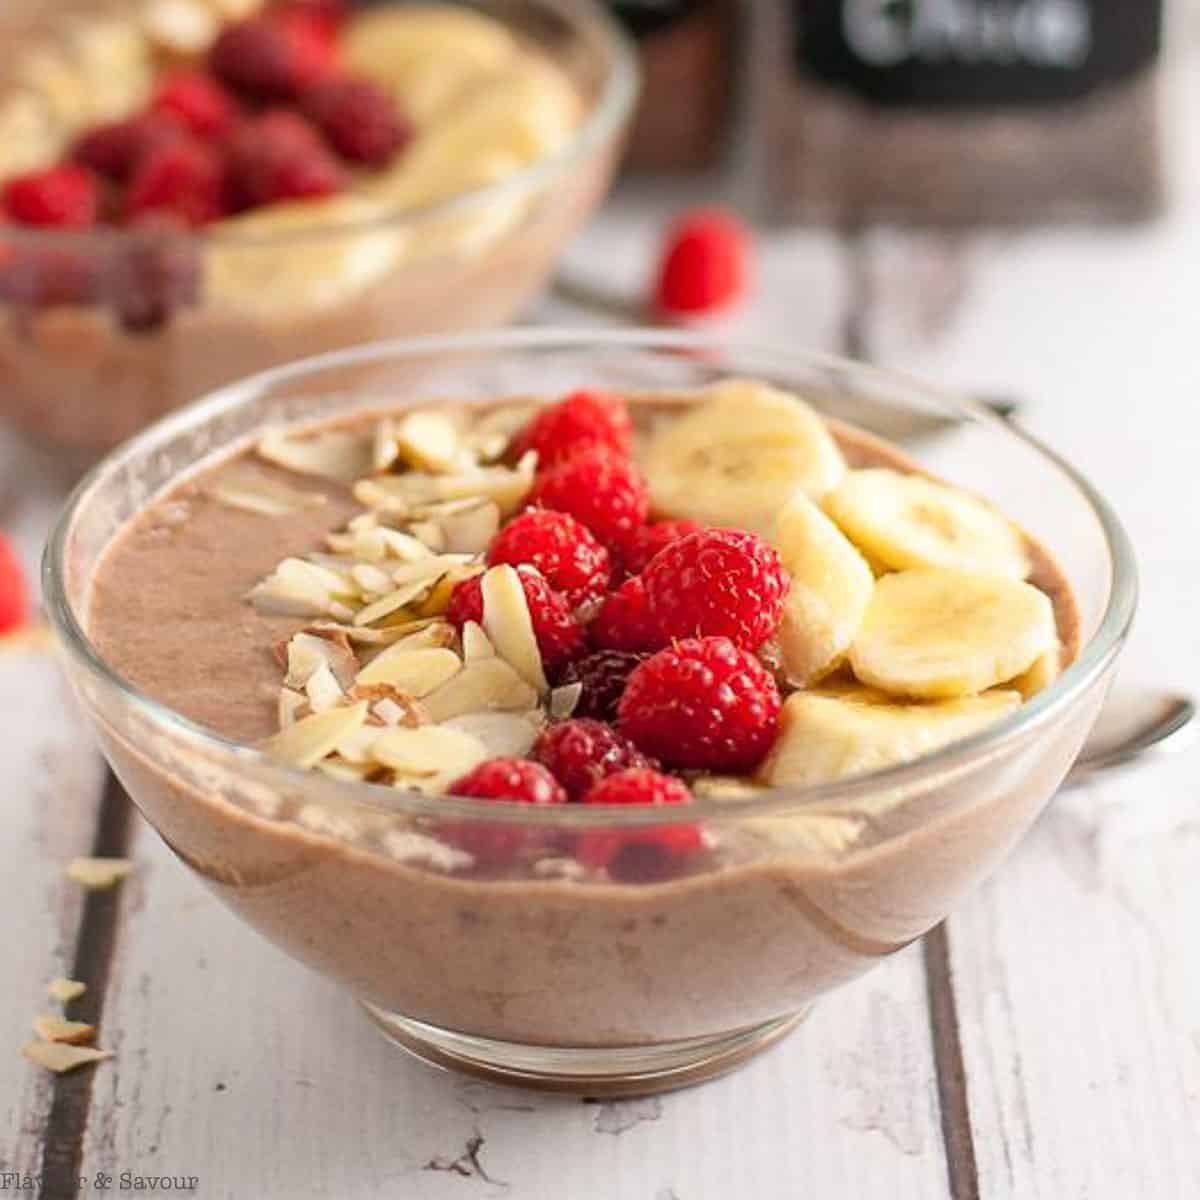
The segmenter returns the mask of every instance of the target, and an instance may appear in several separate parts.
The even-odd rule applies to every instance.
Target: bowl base
[[[809,1009],[726,1034],[642,1046],[584,1048],[540,1047],[456,1033],[393,1013],[364,1002],[365,1011],[390,1041],[426,1063],[504,1085],[601,1098],[641,1096],[668,1091],[696,1084],[729,1072],[786,1037],[802,1022]]]

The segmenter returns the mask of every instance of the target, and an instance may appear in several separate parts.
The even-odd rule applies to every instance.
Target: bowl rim
[[[161,419],[104,458],[76,486],[55,523],[42,559],[43,594],[51,627],[68,657],[166,734],[205,755],[253,770],[256,779],[271,778],[281,789],[303,787],[316,800],[326,799],[344,808],[553,827],[662,826],[699,821],[722,822],[802,810],[811,815],[853,816],[856,802],[884,791],[905,792],[933,776],[948,776],[995,755],[1048,725],[1078,700],[1109,669],[1127,637],[1137,606],[1138,578],[1133,546],[1115,511],[1086,477],[1040,440],[984,407],[908,374],[824,353],[662,329],[576,329],[555,327],[387,340],[300,360],[228,385]],[[71,528],[95,491],[130,463],[151,456],[159,446],[242,405],[278,385],[326,371],[397,359],[476,352],[571,351],[600,349],[758,357],[913,391],[961,418],[1025,445],[1067,480],[1091,510],[1103,534],[1111,563],[1110,593],[1098,625],[1073,662],[1053,684],[1001,720],[972,735],[906,763],[820,785],[768,788],[748,797],[696,797],[690,805],[664,808],[539,806],[424,795],[395,788],[336,779],[274,761],[254,747],[222,737],[141,692],[106,661],[85,632],[66,593],[65,557]],[[198,469],[193,461],[154,495],[159,497]]]
[[[347,237],[420,228],[425,223],[470,213],[534,191],[576,167],[622,129],[629,120],[641,88],[642,74],[638,53],[632,39],[598,0],[535,0],[570,19],[575,30],[595,29],[611,61],[600,93],[566,143],[553,153],[543,155],[496,182],[458,192],[441,200],[417,206],[380,206],[380,212],[360,219],[318,221],[299,229],[257,232],[234,228],[182,229],[170,233],[178,241],[213,248],[245,249],[284,246],[331,237]],[[124,229],[118,226],[101,226],[80,230],[40,228],[8,223],[0,218],[0,233],[11,242],[68,248],[117,246],[146,237],[146,231]],[[363,194],[352,189],[323,199],[355,198]]]

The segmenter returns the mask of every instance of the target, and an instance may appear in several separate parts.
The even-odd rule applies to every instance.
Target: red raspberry
[[[252,18],[229,25],[221,32],[210,53],[209,64],[212,71],[226,86],[254,101],[266,103],[295,100],[308,88],[333,71],[336,47],[323,25],[299,12],[286,10],[274,14]]]
[[[350,16],[351,0],[291,0],[288,8],[293,11],[302,13],[310,19],[320,23],[330,37],[334,37]]]
[[[165,77],[151,103],[151,112],[179,122],[193,134],[202,138],[221,138],[231,132],[239,113],[238,105],[232,96],[211,76],[199,71],[182,71]]]
[[[198,298],[201,270],[196,246],[188,234],[188,225],[172,212],[148,212],[134,219],[128,235],[113,254],[107,280],[106,294],[126,331],[141,333],[161,328],[179,308],[195,303]]]
[[[346,183],[343,170],[313,127],[300,116],[290,111],[278,109],[269,111],[246,122],[234,132],[227,145],[229,186],[235,208],[251,208],[286,200],[319,197],[339,191]]]
[[[611,572],[610,557],[607,551],[582,524],[566,513],[534,509],[521,514],[503,529],[493,541],[487,558],[490,564],[508,563],[514,566],[533,565],[554,589],[562,593],[573,608],[601,596],[607,588]]]
[[[637,574],[643,571],[658,551],[692,533],[700,531],[702,527],[696,522],[684,519],[662,521],[644,526],[638,530],[626,552],[623,565],[630,574]]]
[[[540,805],[554,805],[567,803],[567,793],[545,767],[539,764],[518,759],[494,759],[480,765],[452,785],[449,793],[455,796]],[[540,850],[548,844],[547,832],[537,829],[527,830],[512,822],[469,821],[445,823],[440,832],[484,864],[497,864],[515,857],[524,844]]]
[[[530,613],[534,634],[541,653],[546,674],[553,679],[568,662],[580,656],[585,646],[582,628],[574,618],[570,605],[564,596],[552,588],[543,577],[534,570],[527,568],[518,571]],[[482,577],[476,576],[457,585],[452,592],[446,614],[447,619],[460,630],[470,621],[483,623]]]
[[[666,874],[679,859],[703,848],[703,839],[699,828],[694,823],[653,827],[640,827],[617,830],[598,829],[585,831],[578,839],[576,855],[584,865],[606,869],[616,878],[626,880],[658,878]],[[690,792],[680,780],[647,768],[632,768],[609,776],[587,791],[583,801],[589,805],[625,805],[650,806],[688,804],[692,799]]]
[[[25,575],[21,564],[11,544],[4,535],[0,532],[0,634],[8,633],[22,626],[29,617],[29,596]]]
[[[528,499],[528,506],[545,508],[568,513],[580,521],[613,553],[621,555],[647,517],[649,509],[649,493],[643,477],[632,463],[606,449],[591,448],[538,475]]]
[[[644,659],[647,655],[613,650],[601,650],[567,665],[560,679],[560,685],[579,683],[582,689],[574,715],[583,718],[591,718],[615,723],[619,702],[630,674]]]
[[[747,288],[750,235],[742,222],[732,214],[718,210],[699,210],[682,215],[670,230],[660,264],[654,296],[654,306],[660,314],[668,316],[696,316],[728,307],[742,296]]]
[[[571,800],[578,801],[596,784],[609,775],[632,768],[649,768],[652,764],[630,741],[608,725],[600,721],[585,719],[572,719],[555,724],[543,732],[534,746],[530,757],[545,766],[563,786]]]
[[[151,212],[170,212],[192,227],[200,227],[217,220],[226,213],[226,180],[225,167],[220,155],[209,146],[192,138],[168,145],[154,152],[145,159],[135,172],[124,201],[126,220]]]
[[[736,644],[753,651],[771,636],[779,626],[791,581],[776,551],[754,533],[725,529],[708,529],[690,534],[661,550],[642,573],[650,619],[667,640],[676,637],[728,637]]]
[[[560,463],[582,451],[598,447],[610,450],[622,456],[630,454],[632,439],[632,423],[626,402],[621,396],[585,391],[578,391],[541,412],[518,436],[513,449],[516,458],[531,450],[538,452],[538,466],[543,470]]]
[[[55,228],[88,228],[95,224],[98,216],[100,196],[96,179],[90,170],[76,164],[66,164],[12,178],[4,187],[0,201],[11,220],[22,225]]]
[[[187,132],[176,116],[165,112],[145,112],[124,120],[97,126],[83,134],[74,145],[71,154],[74,161],[89,168],[101,176],[119,184],[125,183],[144,159],[153,152],[184,138]]]
[[[756,657],[722,636],[683,640],[655,654],[632,673],[619,706],[619,728],[645,752],[675,767],[737,772],[752,770],[768,753],[777,733],[781,699],[775,680]]]
[[[304,94],[302,108],[342,158],[350,162],[377,168],[385,167],[412,138],[413,129],[400,113],[392,99],[384,90],[368,80],[342,77],[333,77],[319,82]]]
[[[658,650],[666,641],[651,618],[643,581],[640,576],[633,576],[605,598],[599,612],[587,629],[593,645],[603,649],[637,653]]]

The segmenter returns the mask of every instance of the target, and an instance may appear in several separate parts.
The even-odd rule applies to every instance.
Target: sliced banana
[[[817,500],[837,485],[845,471],[844,459],[820,417],[799,398],[756,382],[732,380],[715,387],[706,403],[664,427],[651,438],[643,459],[655,510],[664,516],[692,519],[713,526],[736,526],[769,535],[779,513],[797,491]]]
[[[1006,517],[980,499],[949,486],[918,475],[904,474],[883,467],[849,472],[824,500],[825,511],[866,556],[895,571],[921,567],[944,567],[1024,579],[1032,568],[1021,533]]]
[[[791,685],[804,688],[840,665],[859,628],[874,589],[874,578],[868,564],[828,517],[807,496],[797,492],[779,514],[771,540],[792,580],[777,638],[784,672]]]
[[[1062,647],[1056,640],[1054,645],[1037,658],[1030,668],[1012,681],[1010,686],[1019,692],[1026,701],[1053,684],[1062,672]]]
[[[246,243],[220,237],[210,248],[206,275],[208,294],[229,308],[268,319],[284,320],[298,313],[334,308],[365,290],[390,273],[400,259],[407,234],[389,226],[367,229],[358,227],[382,215],[380,206],[357,194],[346,193],[332,198],[277,205],[228,220],[213,228],[219,233],[246,235]]]
[[[849,651],[849,662],[858,680],[896,695],[929,699],[969,696],[1017,678],[1057,642],[1053,608],[1047,595],[1030,585],[1007,577],[944,569],[921,569],[890,574],[877,581],[860,630]]]
[[[771,786],[814,786],[908,762],[972,734],[1012,713],[1022,702],[1017,692],[991,692],[986,695],[936,703],[900,703],[883,701],[875,692],[844,689],[835,693],[795,692],[784,704],[780,734],[770,755],[760,771],[761,780]]]
[[[0,180],[44,167],[54,161],[62,147],[63,135],[47,100],[32,87],[16,86],[0,94]]]

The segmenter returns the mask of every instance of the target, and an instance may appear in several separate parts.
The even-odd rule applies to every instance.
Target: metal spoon
[[[1188,696],[1162,693],[1128,693],[1110,697],[1080,755],[1067,777],[1064,787],[1075,786],[1102,772],[1128,765],[1150,754],[1175,753],[1187,748],[1195,739],[1197,708],[1196,702]]]

